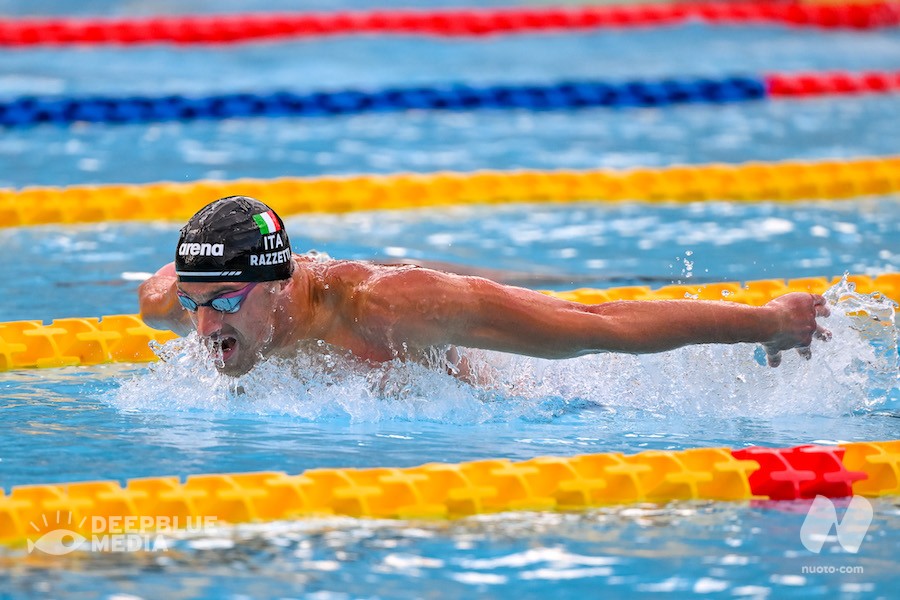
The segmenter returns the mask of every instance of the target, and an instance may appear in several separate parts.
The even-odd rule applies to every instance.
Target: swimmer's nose
[[[197,311],[197,332],[202,337],[211,337],[222,329],[223,313],[215,310],[210,307],[200,306]]]

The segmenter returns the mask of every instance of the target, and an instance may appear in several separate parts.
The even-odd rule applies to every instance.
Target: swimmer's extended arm
[[[451,344],[550,358],[564,358],[599,352],[652,353],[692,344],[754,342],[765,345],[772,367],[780,363],[780,351],[799,347],[806,356],[813,335],[825,340],[830,334],[816,323],[816,316],[827,316],[828,310],[821,295],[795,293],[776,298],[763,307],[753,307],[731,302],[678,300],[621,302],[586,305],[561,300],[528,289],[506,286],[482,278],[456,276],[423,269],[410,269],[379,279],[370,289],[366,302],[377,318],[396,320],[390,324],[394,343],[406,341],[411,346]]]
[[[176,289],[177,278],[175,272],[174,263],[169,263],[161,268],[152,276],[141,284],[138,290],[140,311],[141,317],[148,326],[158,329],[170,330],[182,336],[186,335],[191,332],[194,328],[187,312],[183,308],[177,298]]]

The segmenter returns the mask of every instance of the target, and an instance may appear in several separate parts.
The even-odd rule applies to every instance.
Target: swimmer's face
[[[278,282],[259,283],[247,289],[236,312],[230,313],[217,310],[211,306],[202,306],[220,297],[234,297],[235,293],[249,287],[246,282],[211,283],[196,283],[180,282],[177,290],[198,306],[195,311],[188,311],[201,339],[210,344],[215,355],[221,353],[222,362],[215,365],[219,371],[230,376],[240,376],[247,372],[262,358],[267,356],[272,348],[279,286]]]

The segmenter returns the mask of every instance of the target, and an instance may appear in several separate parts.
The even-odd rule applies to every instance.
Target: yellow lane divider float
[[[701,448],[678,451],[648,451],[633,455],[611,453],[556,457],[539,457],[520,462],[496,458],[456,464],[432,463],[410,468],[314,469],[295,475],[277,472],[189,475],[184,482],[177,477],[134,478],[122,485],[117,481],[97,481],[13,487],[8,495],[0,489],[0,543],[17,545],[41,536],[50,525],[90,537],[97,523],[115,523],[120,532],[151,529],[159,524],[212,522],[218,525],[340,515],[377,518],[451,518],[508,511],[582,510],[600,506],[644,502],[663,503],[675,500],[795,500],[819,496],[844,497],[856,493],[869,496],[900,494],[900,441],[845,444],[841,446],[801,446],[787,449],[749,448],[733,451],[727,448]]]
[[[151,329],[136,315],[113,315],[100,318],[74,318],[56,319],[48,325],[36,320],[0,322],[0,371],[29,368],[46,368],[119,362],[145,362],[157,359],[148,346],[150,341],[164,342],[177,337],[172,332]],[[708,300],[725,300],[758,306],[777,296],[793,291],[823,292],[837,282],[840,278],[812,277],[788,280],[775,279],[751,281],[742,284],[737,282],[673,285],[652,289],[647,286],[636,286],[601,289],[586,288],[563,292],[544,292],[557,297],[586,304],[594,304],[619,300],[650,300],[694,298]],[[848,277],[858,292],[868,294],[876,291],[892,299],[900,300],[900,273],[889,273],[873,277],[861,275]]]
[[[7,226],[115,221],[186,220],[210,200],[229,195],[249,195],[263,200],[283,215],[317,212],[334,213],[365,210],[406,209],[435,206],[521,202],[625,201],[785,201],[842,199],[873,195],[884,195],[900,191],[900,156],[807,162],[791,161],[769,163],[717,164],[624,170],[492,171],[347,176],[169,183],[0,189],[0,224]]]

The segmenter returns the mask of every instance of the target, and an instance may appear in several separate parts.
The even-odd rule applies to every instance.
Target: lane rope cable
[[[311,213],[337,213],[480,204],[644,201],[648,202],[757,201],[785,202],[844,199],[893,194],[900,191],[900,156],[834,160],[763,162],[733,164],[678,165],[655,168],[568,170],[546,171],[537,170],[416,173],[283,178],[271,179],[206,180],[184,183],[114,184],[55,187],[31,186],[20,189],[0,189],[0,227],[126,221],[186,221],[200,208],[216,198],[238,194],[261,199],[283,216]]]
[[[214,15],[162,16],[142,18],[46,18],[0,19],[0,46],[135,44],[166,43],[183,45],[194,44],[231,44],[243,42],[342,35],[427,35],[445,37],[521,34],[525,33],[672,26],[698,21],[710,25],[780,25],[795,27],[868,30],[895,27],[900,23],[900,2],[829,3],[820,5],[791,2],[746,2],[706,2],[609,6],[475,8],[424,10],[384,10],[318,13],[274,13]]]
[[[183,481],[178,476],[136,478],[125,481],[94,481],[14,486],[8,495],[0,488],[0,543],[13,546],[28,545],[29,550],[55,528],[85,536],[92,548],[93,536],[153,532],[165,524],[208,523],[220,525],[334,516],[400,519],[443,519],[509,511],[580,511],[600,506],[694,500],[742,501],[759,502],[848,497],[855,494],[872,497],[900,494],[900,440],[895,441],[844,443],[838,446],[804,445],[788,448],[697,448],[678,451],[645,451],[637,454],[603,453],[563,457],[544,456],[518,462],[500,458],[458,463],[432,463],[407,468],[320,468],[293,475],[278,471],[243,473],[190,475]]]
[[[900,92],[900,72],[873,71],[857,73],[844,72],[777,74],[755,77],[738,76],[719,78],[671,78],[657,81],[641,80],[615,82],[593,81],[573,81],[560,83],[477,86],[450,84],[439,86],[399,87],[368,91],[355,89],[305,93],[278,91],[266,93],[230,93],[201,96],[182,95],[113,97],[107,96],[76,97],[26,96],[0,102],[0,127],[18,128],[47,123],[64,126],[76,123],[122,124],[173,121],[218,120],[238,118],[320,117],[419,110],[444,111],[520,110],[543,111],[594,108],[643,108],[690,104],[723,104],[782,98],[801,98],[826,95],[886,94]]]

